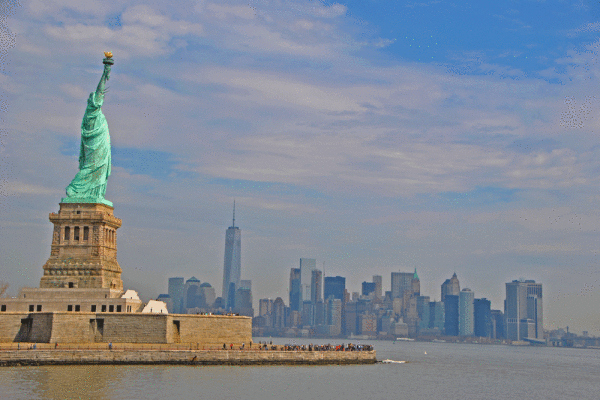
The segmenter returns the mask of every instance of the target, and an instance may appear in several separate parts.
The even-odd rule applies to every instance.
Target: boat
[[[402,364],[407,362],[405,361],[399,361],[388,359],[384,360],[382,360],[381,363],[392,364]]]
[[[413,338],[399,337],[395,339],[398,341],[412,341],[416,340]]]

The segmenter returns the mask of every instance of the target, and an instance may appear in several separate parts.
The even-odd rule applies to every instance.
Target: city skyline
[[[239,223],[244,229],[243,277],[252,281],[254,296],[288,299],[289,270],[303,257],[315,259],[324,276],[342,276],[354,292],[373,275],[383,276],[383,288],[390,288],[390,272],[419,270],[422,292],[439,301],[441,281],[456,272],[462,284],[501,309],[506,283],[522,277],[544,283],[544,322],[547,329],[570,326],[571,330],[600,334],[600,314],[590,305],[600,302],[598,258],[599,228],[600,108],[596,98],[599,76],[598,5],[579,1],[482,4],[289,1],[186,1],[171,5],[143,5],[127,0],[102,2],[101,6],[50,1],[7,7],[4,66],[0,72],[3,131],[0,135],[0,281],[9,282],[9,295],[24,286],[36,286],[49,252],[52,227],[47,214],[54,212],[77,168],[82,103],[94,89],[88,82],[102,70],[97,61],[104,51],[112,51],[115,61],[103,112],[109,120],[113,163],[106,194],[124,224],[119,230],[119,261],[125,286],[138,289],[143,298],[154,298],[167,289],[158,276],[195,276],[221,290],[224,249],[223,228],[228,226],[232,200],[237,199]]]

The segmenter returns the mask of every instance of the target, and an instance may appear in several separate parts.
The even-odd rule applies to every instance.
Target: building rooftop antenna
[[[232,227],[235,228],[235,200],[234,198],[233,209],[233,218]]]

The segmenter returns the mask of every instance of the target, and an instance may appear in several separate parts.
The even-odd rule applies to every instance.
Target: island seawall
[[[44,349],[40,350],[6,350],[0,351],[0,366],[37,365],[95,365],[99,364],[114,365],[172,364],[177,365],[328,365],[373,364],[377,362],[375,351],[285,351],[259,350],[141,350],[137,349],[127,350],[99,350]]]

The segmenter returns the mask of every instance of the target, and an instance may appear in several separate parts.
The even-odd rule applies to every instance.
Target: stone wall
[[[0,366],[17,365],[114,364],[177,364],[200,365],[267,365],[290,364],[318,365],[331,364],[371,364],[376,363],[376,351],[352,352],[322,351],[270,351],[248,350],[239,351],[219,350],[178,350],[174,351],[166,350],[162,351],[140,350],[62,350],[13,350],[0,352]]]
[[[131,313],[127,314],[118,313],[110,314],[98,314],[96,318],[104,320],[104,326],[102,338],[101,342],[146,343],[169,343],[167,335],[167,323],[168,315]]]
[[[0,342],[9,342],[22,341],[24,334],[19,332],[21,331],[22,319],[27,318],[29,314],[25,313],[11,313],[7,312],[0,315]]]
[[[110,313],[70,312],[12,313],[0,313],[0,342],[77,343],[109,342],[118,343],[193,343],[207,347],[220,347],[223,343],[239,345],[243,343],[249,344],[251,340],[251,318],[238,316],[223,316],[172,314]]]
[[[236,317],[209,315],[169,314],[169,329],[168,343],[190,343],[199,342],[206,346],[217,347],[222,346],[222,344],[241,343],[249,344],[252,339],[252,320],[248,317]],[[179,334],[177,334],[176,323],[179,320]]]

